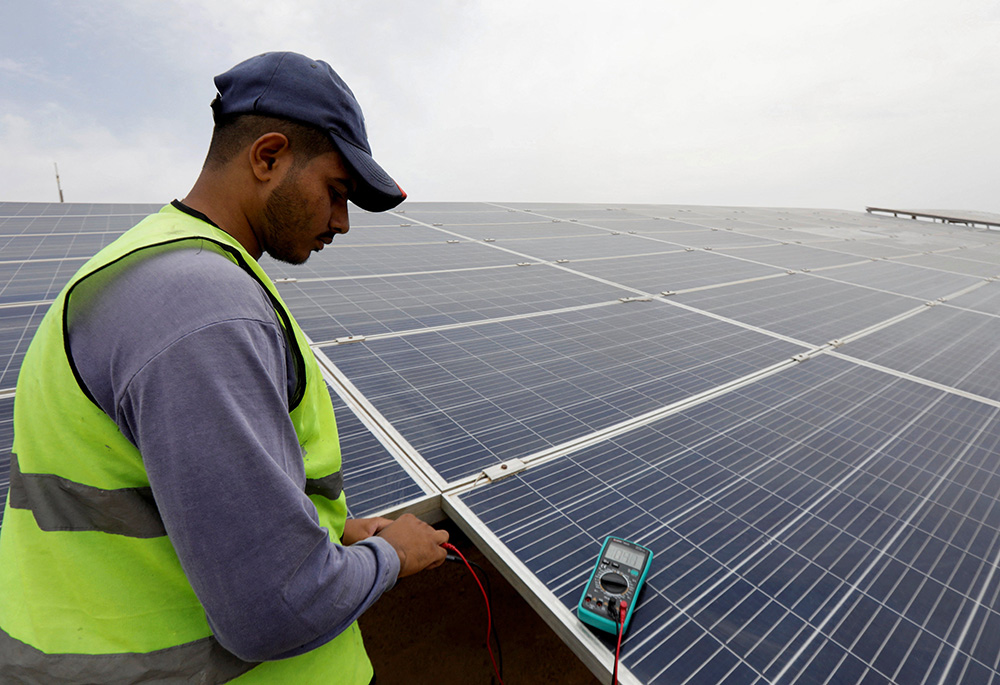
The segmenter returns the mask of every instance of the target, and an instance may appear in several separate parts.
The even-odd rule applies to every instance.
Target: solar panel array
[[[620,535],[653,549],[653,566],[623,646],[623,683],[1000,683],[1000,458],[1000,353],[1000,233],[971,227],[835,210],[411,202],[392,214],[352,214],[354,229],[300,268],[261,260],[313,344],[335,400],[351,514],[441,509],[462,526],[597,675],[610,675],[613,639],[578,622],[573,612],[605,536]],[[8,453],[16,368],[41,314],[81,261],[153,208],[111,205],[0,204],[0,447]]]

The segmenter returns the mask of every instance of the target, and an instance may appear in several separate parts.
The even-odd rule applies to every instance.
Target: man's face
[[[258,237],[262,250],[275,259],[293,264],[303,264],[314,250],[318,252],[331,242],[337,233],[346,233],[349,229],[347,197],[356,185],[348,169],[337,152],[329,152],[302,163],[294,164],[266,199]]]

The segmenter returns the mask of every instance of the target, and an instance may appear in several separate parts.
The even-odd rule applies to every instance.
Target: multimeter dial
[[[628,580],[622,575],[616,572],[608,572],[603,575],[600,580],[601,588],[612,595],[619,595],[628,591],[629,587]]]

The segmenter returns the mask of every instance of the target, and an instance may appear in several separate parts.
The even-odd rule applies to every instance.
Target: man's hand
[[[342,541],[344,545],[350,545],[375,535],[384,528],[394,522],[391,519],[379,517],[374,518],[358,519],[349,519],[345,521]]]
[[[399,577],[407,576],[422,570],[437,567],[445,561],[446,550],[440,545],[448,541],[449,535],[447,531],[435,529],[411,514],[404,514],[397,520],[379,530],[377,534],[391,544],[396,550],[400,560],[400,568]]]

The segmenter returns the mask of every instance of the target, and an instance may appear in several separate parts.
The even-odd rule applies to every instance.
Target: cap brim
[[[375,161],[369,153],[331,132],[330,138],[355,175],[358,187],[350,194],[350,200],[362,209],[373,212],[381,212],[394,208],[406,199],[406,194],[400,187]]]

